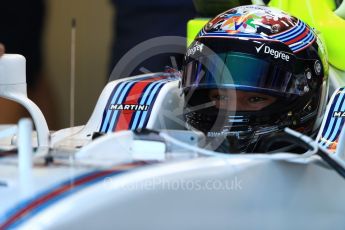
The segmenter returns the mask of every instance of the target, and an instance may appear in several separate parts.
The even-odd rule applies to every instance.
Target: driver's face
[[[224,109],[230,111],[258,111],[270,105],[275,102],[277,98],[266,94],[253,92],[248,92],[236,90],[222,89],[214,89],[209,92],[209,97],[215,104],[218,109]]]

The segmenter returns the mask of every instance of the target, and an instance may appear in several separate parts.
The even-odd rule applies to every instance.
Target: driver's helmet
[[[185,102],[185,117],[188,128],[204,132],[208,141],[207,147],[222,152],[249,152],[258,151],[257,147],[264,139],[281,132],[285,127],[289,127],[300,132],[311,136],[316,133],[321,123],[325,107],[328,90],[328,68],[326,51],[316,32],[302,21],[277,9],[261,6],[249,5],[234,8],[220,14],[208,22],[200,32],[187,50],[184,61],[182,85],[184,90]]]

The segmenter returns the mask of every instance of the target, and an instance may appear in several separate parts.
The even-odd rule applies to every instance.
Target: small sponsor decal
[[[123,110],[140,111],[147,111],[149,108],[149,106],[147,105],[129,104],[112,104],[109,106],[109,110]]]
[[[334,111],[333,113],[333,117],[341,118],[345,118],[345,112],[343,111]]]
[[[204,46],[205,45],[199,42],[197,42],[192,46],[194,47],[189,48],[187,51],[187,56],[193,55],[197,52],[200,52],[201,53],[203,49]]]
[[[238,136],[238,132],[234,132],[226,130],[222,130],[224,131],[213,131],[207,132],[207,137],[221,137],[234,136]]]
[[[221,132],[207,132],[207,137],[219,137],[223,136],[223,137],[227,136],[227,133]]]

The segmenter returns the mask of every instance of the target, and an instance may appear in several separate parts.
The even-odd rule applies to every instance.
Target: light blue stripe
[[[340,128],[340,126],[342,122],[342,120],[345,118],[337,118],[337,120],[335,128],[332,133],[331,137],[328,140],[332,142],[335,141],[337,133]],[[344,100],[341,108],[341,111],[345,111],[345,102]],[[329,147],[329,145],[332,143],[327,143],[326,146]]]
[[[146,89],[142,98],[140,101],[140,105],[144,104],[148,95],[152,88],[158,84],[158,83],[162,81],[163,80],[160,80],[156,82],[152,82],[148,88]],[[139,112],[136,112],[133,123],[132,122],[131,130],[134,130],[138,122],[138,120],[142,111],[137,111]]]
[[[306,27],[303,23],[303,26],[299,28],[299,29],[294,32],[296,33],[291,34],[291,35],[284,38],[279,38],[279,40],[282,40],[284,42],[288,42],[288,41],[297,37],[301,35],[305,30],[305,26]]]
[[[326,135],[325,133],[324,137],[322,137],[323,139],[320,144],[321,145],[325,145],[326,141],[324,140],[328,140],[329,136],[332,131],[332,128],[336,118],[334,117],[332,117],[330,121],[330,123],[327,128]],[[343,95],[339,96],[338,101],[337,99],[336,106],[334,108],[335,111],[338,111],[340,106],[340,104],[345,94],[341,94]],[[329,116],[333,116],[333,111],[329,111],[328,117]]]
[[[107,125],[109,121],[111,114],[112,111],[107,108],[106,107],[107,111],[106,117],[105,119],[101,129],[101,132],[105,132],[106,130]],[[110,105],[115,103],[115,99],[117,98],[119,93],[120,93],[126,82],[121,82],[119,87],[116,91],[114,95],[110,104]]]
[[[311,35],[313,38],[313,33],[311,32],[306,35],[308,36],[306,36],[298,42],[294,43],[289,45],[289,47],[295,47],[300,46],[304,42],[310,39]]]
[[[311,42],[314,38],[314,37],[312,33],[310,33],[307,37],[302,40],[301,39],[301,44],[296,45],[294,44],[288,46],[294,51],[299,49],[303,47],[308,45],[310,41]]]
[[[151,103],[157,92],[157,91],[161,85],[165,84],[167,82],[162,82],[158,84],[157,84],[154,89],[150,95],[149,99],[148,100],[147,105],[151,105]],[[143,114],[143,115],[140,121],[138,128],[142,128],[146,118],[148,111],[144,111]]]
[[[42,203],[41,203],[36,207],[30,210],[29,212],[22,216],[10,225],[9,225],[8,229],[10,229],[17,228],[43,211],[52,206],[58,202],[70,196],[72,196],[81,191],[92,186],[94,186],[104,181],[104,178],[108,177],[112,177],[120,174],[128,172],[130,170],[123,170],[119,171],[111,172],[109,173],[104,175],[98,176],[98,177],[88,181],[85,183],[72,187],[68,190]],[[48,194],[55,190],[51,190]],[[31,200],[31,202],[29,204],[33,202]]]
[[[132,81],[134,82],[131,82],[127,85],[117,101],[116,104],[118,104],[122,103],[123,100],[129,88],[135,83],[136,83],[136,81]],[[113,114],[113,116],[110,123],[108,130],[105,131],[108,132],[112,132],[112,130],[115,124],[114,124],[117,117],[119,111],[117,110],[115,110]]]
[[[296,36],[296,34],[300,34],[302,30],[303,32],[306,26],[306,25],[302,23],[298,25],[292,30],[290,31],[289,32],[282,35],[274,36],[272,36],[273,38],[281,40],[285,40],[290,37],[291,38],[292,36]]]
[[[308,34],[308,35],[301,40],[300,39],[300,43],[298,42],[294,43],[288,46],[290,47],[297,48],[295,47],[302,46],[304,43],[312,41],[314,37],[313,33],[311,32],[309,33]]]
[[[292,30],[291,30],[282,34],[277,35],[273,35],[272,38],[278,39],[282,39],[294,33],[299,30],[300,30],[301,26],[302,27],[306,25],[300,21],[299,22]]]
[[[257,35],[245,34],[229,34],[225,32],[226,33],[220,33],[218,32],[214,33],[210,32],[212,33],[208,33],[205,35],[203,36],[210,36],[214,35],[223,36],[227,36],[242,37],[249,37],[260,38],[264,38],[264,36]]]

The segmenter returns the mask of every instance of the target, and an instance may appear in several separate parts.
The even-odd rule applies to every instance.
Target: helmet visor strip
[[[224,53],[214,54],[206,56],[200,56],[186,64],[184,71],[184,79],[183,84],[185,88],[230,88],[244,90],[253,90],[265,92],[270,92],[278,94],[287,94],[302,95],[309,91],[307,78],[303,69],[298,73],[294,73],[285,66],[274,63],[264,59],[259,58],[249,54],[229,51]]]
[[[244,41],[236,39],[215,39],[209,38],[195,41],[188,49],[185,58],[183,73],[183,84],[184,88],[229,88],[253,91],[259,91],[281,95],[303,95],[309,91],[310,78],[307,74],[319,75],[322,69],[316,74],[314,70],[314,65],[319,60],[297,58],[287,46],[275,41],[256,41],[248,40]]]

